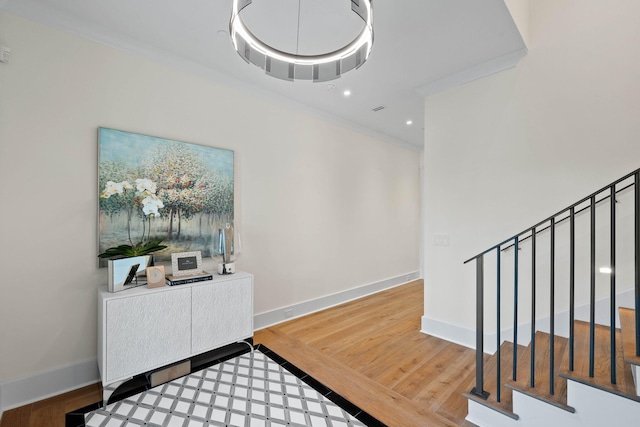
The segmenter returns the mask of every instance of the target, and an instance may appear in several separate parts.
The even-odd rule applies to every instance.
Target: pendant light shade
[[[247,62],[262,68],[270,76],[289,81],[300,80],[310,80],[314,82],[321,82],[336,79],[346,72],[358,68],[368,59],[373,43],[373,14],[371,0],[351,0],[351,8],[364,22],[364,27],[353,41],[335,51],[317,55],[299,55],[283,51],[269,45],[258,39],[245,25],[240,14],[244,8],[251,4],[253,0],[232,0],[233,4],[230,22],[230,34],[233,45],[238,54]]]

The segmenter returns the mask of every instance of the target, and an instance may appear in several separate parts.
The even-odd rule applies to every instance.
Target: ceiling
[[[234,51],[228,36],[232,0],[0,0],[0,8],[14,14],[77,34],[119,49],[182,68],[200,75],[353,127],[387,141],[418,149],[422,148],[424,133],[424,96],[512,66],[526,53],[526,47],[503,0],[373,0],[375,38],[370,58],[360,67],[331,82],[314,83],[305,81],[287,82],[268,76],[258,67],[248,64]],[[247,26],[263,40],[282,50],[304,54],[333,50],[351,41],[362,27],[362,20],[350,10],[349,0],[254,0],[242,13]],[[346,89],[352,91],[349,97],[342,95]]]

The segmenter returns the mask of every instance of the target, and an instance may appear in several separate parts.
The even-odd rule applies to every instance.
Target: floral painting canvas
[[[171,260],[171,253],[201,251],[203,256],[210,256],[215,232],[230,223],[233,227],[234,209],[234,155],[233,151],[104,128],[99,128],[99,224],[98,253],[102,253],[108,248],[124,244],[131,245],[160,238],[167,248],[154,254],[158,260]]]

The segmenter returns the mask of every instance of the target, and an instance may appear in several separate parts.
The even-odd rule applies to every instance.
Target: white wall
[[[244,251],[238,267],[255,274],[255,313],[260,313],[418,271],[419,193],[419,154],[220,84],[7,14],[0,11],[0,42],[12,48],[12,63],[0,65],[0,270],[3,274],[0,313],[0,383],[96,358],[96,287],[106,281],[106,271],[96,268],[97,174],[97,128],[101,126],[235,150],[236,165],[236,221],[242,232]]]
[[[507,7],[513,19],[524,42],[528,45],[529,41],[530,4],[530,0],[504,0]]]
[[[483,250],[521,231],[640,166],[640,58],[638,47],[640,32],[640,3],[633,1],[609,3],[596,0],[537,0],[529,3],[528,53],[515,68],[428,97],[425,102],[425,218],[425,310],[423,330],[468,344],[475,324],[475,266],[462,263]],[[448,247],[434,246],[434,234],[449,234],[451,243]],[[487,300],[489,312],[493,312],[495,300]]]

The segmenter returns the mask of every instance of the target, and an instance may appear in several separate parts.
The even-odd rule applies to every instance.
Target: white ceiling
[[[525,54],[526,48],[503,0],[373,0],[375,40],[370,58],[361,68],[347,73],[337,80],[322,83],[282,81],[266,75],[263,70],[244,62],[232,47],[227,33],[232,0],[0,0],[0,9],[65,30],[117,48],[186,69],[225,84],[229,84],[349,125],[393,143],[420,148],[423,140],[423,96],[512,66]],[[298,53],[319,53],[337,48],[353,39],[362,27],[362,20],[350,10],[350,0],[256,0],[242,12],[248,27],[262,39],[282,49],[295,52],[296,46],[299,3],[300,9]],[[353,93],[347,98],[342,94],[347,88]],[[372,110],[380,105],[386,107],[377,113]],[[413,120],[411,127],[406,125],[407,120]],[[336,85],[329,91],[328,84]]]

